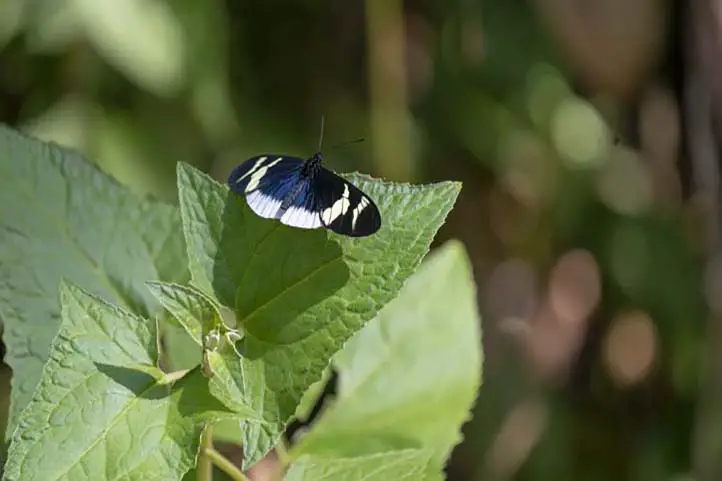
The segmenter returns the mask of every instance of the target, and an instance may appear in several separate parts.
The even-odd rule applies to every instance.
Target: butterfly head
[[[302,171],[303,175],[308,176],[314,176],[321,167],[321,164],[324,160],[323,156],[321,152],[317,152],[312,156],[305,161]]]

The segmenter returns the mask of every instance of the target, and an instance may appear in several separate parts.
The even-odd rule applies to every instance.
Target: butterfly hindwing
[[[315,193],[318,198],[317,205],[321,223],[329,229],[337,233],[353,237],[362,237],[371,235],[379,229],[381,224],[381,216],[375,203],[365,194],[355,186],[336,174],[324,168],[320,168],[315,180]]]
[[[291,202],[287,201],[289,205],[282,205],[282,214],[279,220],[284,224],[295,227],[311,229],[317,228],[322,226],[317,207],[317,196],[310,178],[300,178],[295,187],[296,191],[291,197]]]

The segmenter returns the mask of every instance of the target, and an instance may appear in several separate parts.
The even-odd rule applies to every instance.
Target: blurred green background
[[[693,110],[684,94],[695,53],[682,44],[700,11],[681,18],[686,2],[657,0],[284,0],[0,0],[0,121],[42,138],[76,148],[133,190],[174,201],[176,162],[190,162],[222,181],[234,165],[259,152],[276,152],[307,156],[316,150],[321,115],[325,115],[325,147],[329,166],[338,171],[358,170],[396,181],[427,182],[444,179],[463,180],[464,190],[439,240],[455,237],[464,240],[474,265],[484,326],[485,374],[479,399],[448,469],[449,480],[641,480],[722,479],[722,424],[716,400],[722,389],[712,376],[700,383],[703,366],[716,360],[716,323],[707,306],[720,307],[717,293],[722,266],[715,255],[717,206],[703,180],[714,182],[688,154],[711,121],[692,124],[684,115]],[[330,150],[331,146],[360,137],[368,141]],[[721,59],[713,48],[702,55]],[[259,467],[253,479],[266,479]]]

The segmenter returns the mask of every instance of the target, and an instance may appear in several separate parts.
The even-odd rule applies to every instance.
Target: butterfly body
[[[307,159],[275,154],[265,154],[252,157],[235,168],[228,177],[228,185],[233,192],[244,195],[250,208],[260,217],[277,219],[288,226],[310,229],[324,227],[341,234],[353,237],[361,237],[373,234],[380,228],[381,220],[378,209],[372,200],[354,185],[322,166],[323,155],[319,152]]]
[[[321,168],[322,157],[318,153],[309,159],[303,162],[299,176],[299,182],[296,183],[288,194],[287,193],[282,202],[281,209],[285,210],[291,207],[301,193],[302,195],[309,183],[312,184]]]

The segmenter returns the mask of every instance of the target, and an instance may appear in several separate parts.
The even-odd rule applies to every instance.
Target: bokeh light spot
[[[562,323],[577,324],[585,321],[599,302],[601,295],[601,280],[598,266],[592,254],[583,250],[573,250],[561,257],[551,272],[549,283],[549,297],[551,308]]]
[[[551,124],[551,135],[556,148],[569,164],[575,167],[595,167],[601,163],[610,145],[610,135],[606,126],[600,115],[589,103],[576,98],[567,98],[560,103],[554,112]]]
[[[639,156],[633,150],[619,147],[614,149],[608,160],[602,168],[597,178],[597,189],[599,197],[606,205],[620,214],[629,215],[639,215],[648,210],[652,202],[653,192],[652,180],[649,172]]]
[[[619,387],[626,387],[639,383],[647,376],[653,364],[657,350],[657,342],[655,326],[651,318],[645,311],[632,311],[620,315],[615,318],[604,342],[602,356],[612,378]]]

